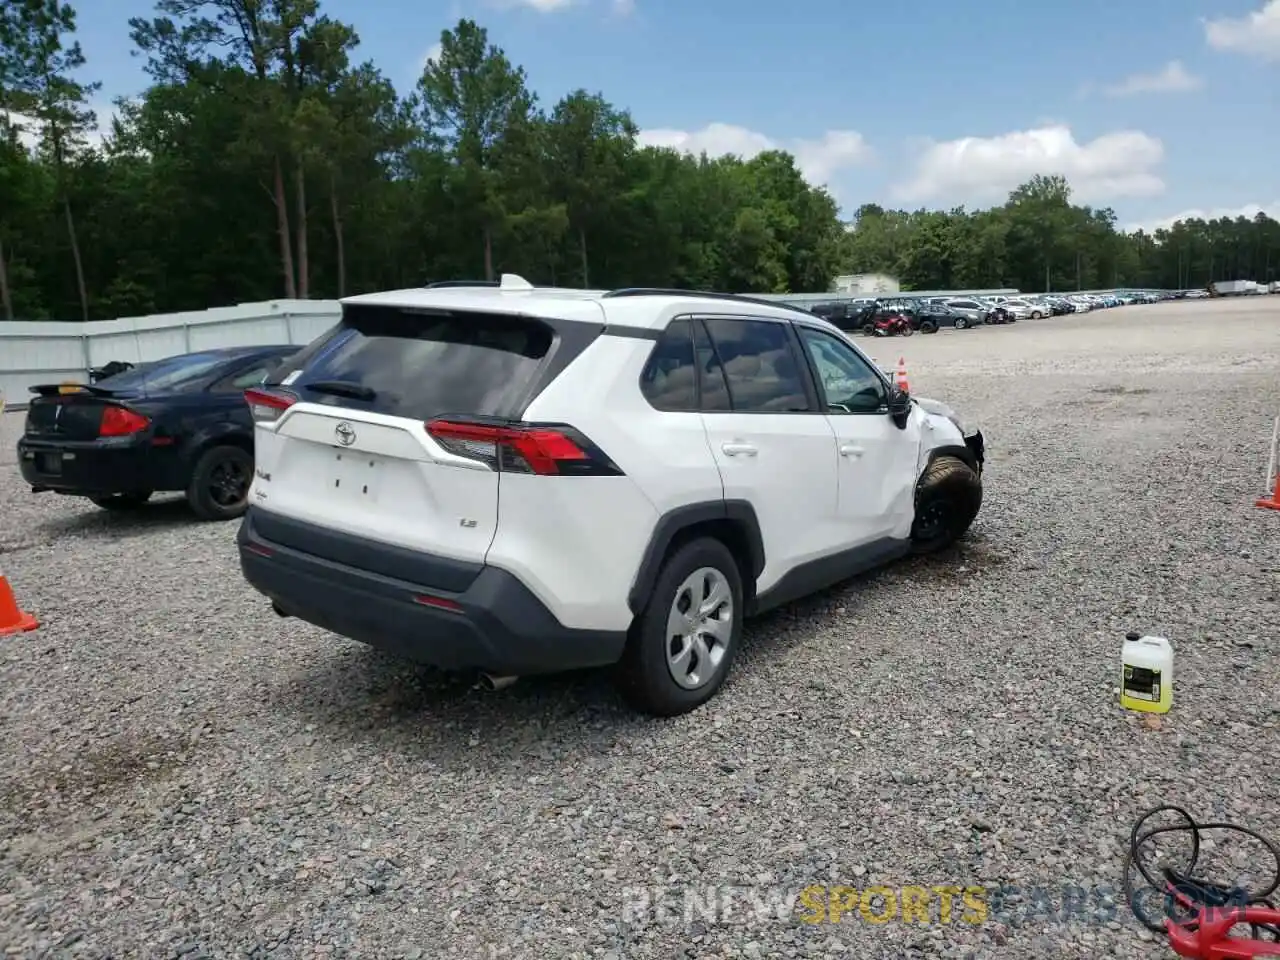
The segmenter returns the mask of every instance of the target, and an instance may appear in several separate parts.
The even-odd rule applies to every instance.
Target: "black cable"
[[[1280,847],[1253,830],[1231,823],[1197,823],[1184,808],[1167,805],[1150,809],[1134,824],[1124,865],[1123,886],[1127,901],[1136,918],[1148,929],[1161,934],[1166,932],[1162,917],[1160,922],[1153,920],[1139,904],[1133,885],[1132,870],[1134,866],[1153,891],[1159,891],[1165,906],[1165,916],[1180,924],[1194,926],[1195,913],[1175,901],[1171,888],[1191,902],[1195,907],[1260,906],[1277,909],[1269,899],[1280,887]],[[1270,885],[1259,891],[1252,892],[1240,887],[1232,887],[1195,877],[1194,872],[1199,859],[1201,832],[1212,830],[1241,834],[1257,841],[1271,854],[1276,865]],[[1173,833],[1190,833],[1191,855],[1183,870],[1164,867],[1160,881],[1149,872],[1140,855],[1141,848],[1156,836]],[[1153,816],[1163,812],[1176,813],[1184,823],[1142,830],[1143,825]],[[1265,932],[1274,942],[1280,942],[1280,926],[1252,924],[1253,937],[1260,940]]]

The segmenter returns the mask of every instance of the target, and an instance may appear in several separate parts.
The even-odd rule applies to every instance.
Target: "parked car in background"
[[[992,312],[992,307],[976,299],[970,298],[953,298],[945,301],[946,306],[965,316],[971,326],[989,323],[988,319]]]
[[[872,318],[876,305],[875,299],[859,299],[857,300],[838,300],[811,304],[806,307],[813,314],[827,320],[843,331],[862,331],[865,327],[874,325]]]
[[[1013,312],[1007,308],[1007,297],[1000,302],[993,300],[982,299],[978,301],[986,308],[987,312],[985,323],[992,324],[1006,324],[1016,322],[1017,318]]]
[[[20,472],[33,491],[83,496],[106,510],[125,510],[139,508],[157,491],[183,491],[197,518],[223,521],[242,515],[254,471],[253,420],[244,402],[244,390],[257,384],[300,348],[292,345],[229,348],[203,351],[137,365],[91,384],[58,384],[35,386],[18,449]]]
[[[1036,307],[1026,301],[1018,299],[1008,299],[999,304],[1012,315],[1015,320],[1021,320],[1044,317],[1045,313],[1044,308]]]
[[[949,327],[960,330],[973,329],[981,325],[982,321],[971,320],[969,313],[940,302],[928,302],[923,304],[916,310],[916,329],[925,334],[933,333],[944,327]]]

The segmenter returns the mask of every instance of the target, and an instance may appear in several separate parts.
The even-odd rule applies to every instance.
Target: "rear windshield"
[[[267,384],[282,385],[307,400],[425,420],[445,414],[509,417],[520,406],[555,338],[552,328],[533,319],[481,313],[434,314],[390,308],[345,308],[344,320],[269,376]],[[374,394],[366,399],[309,387],[326,381],[370,389]]]
[[[139,391],[158,392],[175,389],[203,379],[228,360],[227,355],[222,353],[193,353],[140,364],[130,369],[103,379],[94,385],[102,389],[114,391]]]

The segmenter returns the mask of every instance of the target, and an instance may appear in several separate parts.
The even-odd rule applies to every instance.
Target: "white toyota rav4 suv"
[[[804,310],[742,297],[676,290],[584,291],[535,287],[506,275],[499,284],[454,284],[346,298],[340,322],[245,394],[256,422],[256,474],[237,542],[244,575],[278,612],[427,665],[479,674],[493,687],[519,676],[613,665],[626,698],[636,709],[667,717],[691,711],[714,695],[726,678],[742,638],[743,618],[791,601],[906,554],[936,550],[964,534],[981,508],[982,434],[966,434],[947,406],[909,397],[834,325]]]

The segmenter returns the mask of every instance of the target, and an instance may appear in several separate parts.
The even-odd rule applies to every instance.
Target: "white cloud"
[[[1280,60],[1280,0],[1268,0],[1260,9],[1241,17],[1227,17],[1204,21],[1206,40],[1209,46],[1219,51],[1234,52],[1271,60]]]
[[[628,16],[635,12],[636,6],[635,0],[613,0],[613,4],[614,12],[620,16]]]
[[[817,185],[825,185],[837,171],[865,163],[871,156],[871,151],[862,135],[854,131],[842,130],[827,131],[820,140],[778,141],[762,133],[739,126],[717,122],[693,132],[671,129],[657,129],[641,130],[638,139],[641,145],[667,147],[695,154],[705,153],[713,157],[730,154],[749,159],[768,150],[785,150],[793,154],[806,179]]]
[[[491,5],[501,8],[509,9],[516,8],[527,8],[540,13],[549,13],[563,10],[575,4],[579,0],[491,0]]]
[[[1185,210],[1174,215],[1139,223],[1134,223],[1124,226],[1126,232],[1135,232],[1140,229],[1150,233],[1158,229],[1167,229],[1177,222],[1193,219],[1214,220],[1224,218],[1234,219],[1241,216],[1251,219],[1261,212],[1276,220],[1280,220],[1280,199],[1268,204],[1247,204],[1241,207],[1196,208]]]
[[[423,71],[429,65],[438,61],[442,54],[442,43],[436,42],[425,53],[422,58],[420,66]]]
[[[1110,97],[1124,97],[1152,93],[1170,93],[1187,92],[1199,89],[1203,86],[1203,79],[1191,74],[1180,61],[1174,59],[1158,72],[1146,74],[1133,74],[1117,84],[1106,87],[1104,92]]]
[[[914,176],[893,188],[899,201],[918,202],[942,199],[959,202],[998,201],[1034,175],[1062,175],[1068,179],[1075,199],[1085,203],[1127,196],[1148,196],[1163,193],[1164,185],[1157,171],[1164,155],[1161,141],[1139,131],[1122,131],[1106,134],[1086,143],[1078,143],[1067,125],[1052,125],[990,137],[968,137],[950,141],[927,143],[917,161]]]

